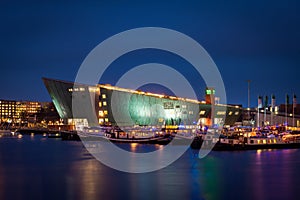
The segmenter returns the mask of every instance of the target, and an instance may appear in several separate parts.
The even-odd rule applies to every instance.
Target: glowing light
[[[135,152],[137,148],[138,144],[139,143],[132,143],[130,144],[131,150],[131,151]]]
[[[266,144],[266,140],[263,140],[263,144]]]
[[[263,150],[259,149],[255,152],[259,155],[263,152],[261,151]]]
[[[204,115],[206,111],[205,110],[201,110],[199,114],[202,115]]]
[[[99,110],[99,117],[103,117],[104,116],[104,112],[101,110]]]
[[[89,92],[98,92],[100,89],[97,87],[90,87],[88,88]]]
[[[217,115],[225,115],[226,113],[226,111],[219,111],[218,110]]]

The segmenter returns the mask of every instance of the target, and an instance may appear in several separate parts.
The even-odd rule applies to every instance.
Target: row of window
[[[24,111],[32,110],[36,110],[40,109],[40,106],[23,107],[11,106],[7,107],[9,106],[2,106],[1,108],[0,106],[0,110],[7,109],[17,110]]]
[[[226,111],[219,111],[215,114],[220,115],[226,115]],[[203,115],[207,112],[205,110],[201,110],[199,114],[202,115]],[[234,115],[239,115],[239,113],[237,110],[235,113],[234,111]],[[229,115],[233,115],[233,110],[232,112],[231,110],[228,114]]]
[[[99,107],[106,106],[107,106],[107,102],[105,101],[101,102],[99,102]]]
[[[104,122],[107,123],[109,122],[108,118],[104,117],[108,115],[108,111],[106,110],[99,110],[99,124],[104,124]],[[107,106],[107,102],[105,101],[99,101],[99,107],[106,106]],[[99,97],[99,100],[106,99],[107,98],[106,94],[102,94],[101,97],[101,99]]]
[[[68,91],[71,92],[76,91],[74,92],[81,91],[85,91],[85,88],[81,87],[79,88],[69,88]]]
[[[109,122],[108,118],[99,118],[99,124],[103,124],[105,121],[106,123]]]
[[[31,107],[40,107],[40,104],[35,102],[28,102],[30,103],[20,104],[0,104],[0,107],[24,107],[22,108]]]
[[[233,114],[238,115],[240,113],[237,111]],[[232,115],[233,113],[231,110],[228,115]]]
[[[4,108],[6,109],[1,109],[1,112],[14,111],[15,111],[15,109],[9,108]]]
[[[108,111],[106,110],[102,111],[104,110],[99,110],[99,117],[103,117],[108,115]]]

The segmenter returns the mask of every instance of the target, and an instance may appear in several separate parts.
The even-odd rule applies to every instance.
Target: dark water
[[[145,174],[129,174],[113,170],[100,163],[89,154],[80,142],[62,141],[58,139],[49,139],[38,136],[26,136],[21,139],[11,138],[0,138],[0,199],[104,199],[226,199],[300,199],[300,149],[284,150],[249,151],[241,152],[212,152],[204,159],[198,159],[197,151],[189,150],[178,160],[171,165],[161,170]],[[157,146],[139,145],[134,149],[153,148],[158,148]]]

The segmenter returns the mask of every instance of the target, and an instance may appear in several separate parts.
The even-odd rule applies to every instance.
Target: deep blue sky
[[[223,77],[227,91],[228,103],[242,103],[245,107],[247,103],[247,79],[251,79],[251,101],[252,107],[256,105],[258,95],[276,95],[278,104],[284,102],[285,94],[294,92],[300,96],[299,80],[300,68],[300,3],[296,1],[263,1],[259,0],[229,1],[200,0],[187,2],[174,0],[168,1],[108,1],[26,1],[2,0],[0,4],[0,64],[1,68],[0,89],[0,99],[22,99],[27,100],[50,101],[50,98],[42,82],[41,77],[49,77],[66,80],[74,80],[77,71],[82,61],[93,48],[102,41],[115,34],[125,30],[139,27],[152,26],[170,28],[184,33],[198,41],[209,53],[217,65]],[[180,60],[176,61],[172,56],[162,56],[163,52],[156,51],[151,53],[147,52],[138,52],[134,55],[122,58],[127,67],[152,61],[160,62],[164,64],[180,64]],[[199,90],[204,90],[203,85],[199,79]],[[187,75],[193,73],[184,69]],[[109,82],[111,78],[107,77],[105,81]]]

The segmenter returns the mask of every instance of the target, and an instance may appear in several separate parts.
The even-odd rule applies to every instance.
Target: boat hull
[[[273,144],[268,144],[256,145],[238,144],[233,145],[229,144],[222,144],[218,143],[214,146],[213,150],[218,151],[228,151],[239,150],[237,151],[244,150],[250,150],[269,149],[287,149],[300,148],[300,143],[291,143]]]
[[[166,137],[160,137],[142,138],[115,138],[107,137],[103,135],[87,134],[80,134],[80,137],[82,141],[102,141],[107,142],[109,141],[115,143],[131,143],[150,144],[168,144],[171,140],[170,138]]]
[[[250,150],[269,149],[285,149],[300,148],[300,143],[287,143],[267,144],[242,144],[244,143],[238,144],[234,144],[222,143],[218,142],[213,146],[212,150],[217,151],[235,151]],[[196,139],[192,142],[191,147],[193,149],[198,149],[203,148],[201,149],[206,149],[206,146],[201,139]],[[207,146],[211,148],[211,144]]]

